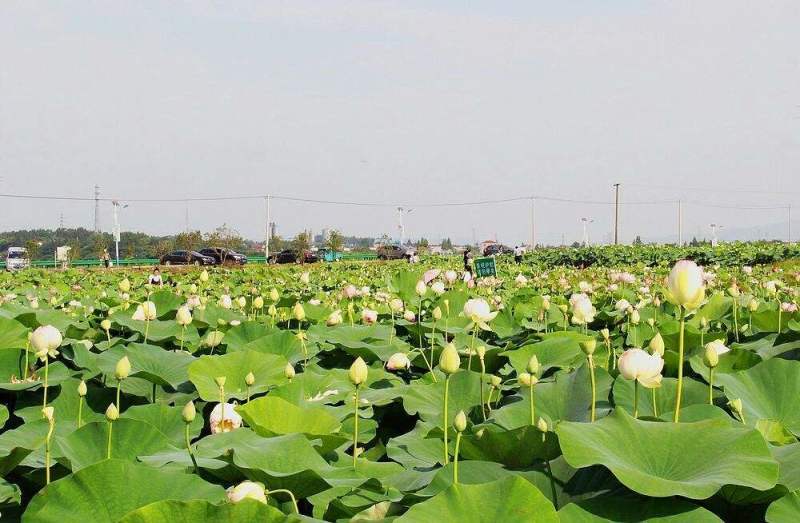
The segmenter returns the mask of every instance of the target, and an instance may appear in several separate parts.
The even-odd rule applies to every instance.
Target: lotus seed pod
[[[532,382],[532,375],[526,372],[524,372],[519,374],[518,379],[518,383],[522,386],[528,387],[530,386]]]
[[[183,421],[187,424],[192,423],[196,416],[196,409],[193,401],[189,401],[182,410],[182,415]]]
[[[287,364],[284,369],[284,375],[288,380],[292,380],[295,376],[295,370],[291,363],[287,363]]]
[[[442,351],[440,356],[439,367],[441,371],[447,374],[452,374],[458,371],[460,367],[460,358],[457,350],[454,344],[448,343]]]
[[[129,376],[131,369],[131,365],[129,360],[127,356],[123,356],[117,363],[115,369],[115,376],[117,380],[121,380],[126,378]]]
[[[467,425],[467,418],[465,413],[462,409],[455,417],[453,425],[457,432],[462,432],[466,429]]]
[[[116,421],[119,417],[119,412],[117,408],[113,402],[108,407],[105,412],[106,419],[111,422]]]
[[[84,397],[86,396],[88,391],[87,388],[86,382],[82,379],[77,388],[77,391],[80,397]]]
[[[580,346],[583,351],[586,355],[591,355],[595,352],[596,346],[596,339],[590,339],[586,340],[580,342]]]
[[[255,383],[255,378],[254,373],[250,372],[245,376],[245,381],[246,385],[251,386]]]
[[[349,370],[349,379],[355,386],[359,386],[364,383],[367,379],[368,375],[368,368],[366,364],[362,358],[358,357],[351,366]]]
[[[107,319],[103,319],[100,324],[101,328],[105,331],[109,331],[111,327],[111,321]]]

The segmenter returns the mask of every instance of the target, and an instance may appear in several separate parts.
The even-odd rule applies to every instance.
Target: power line
[[[685,186],[644,184],[627,182],[623,185],[634,187],[639,187],[663,190],[686,191],[713,192],[741,193],[746,194],[764,194],[783,195],[790,194],[799,195],[800,191],[774,191],[758,189],[732,188],[706,187],[697,187]]]

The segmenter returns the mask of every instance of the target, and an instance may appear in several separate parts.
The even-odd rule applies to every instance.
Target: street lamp
[[[404,242],[405,236],[405,229],[404,225],[403,218],[404,213],[411,213],[414,209],[406,209],[403,207],[397,207],[398,215],[399,219],[399,223],[398,227],[400,236],[400,246],[402,247]]]

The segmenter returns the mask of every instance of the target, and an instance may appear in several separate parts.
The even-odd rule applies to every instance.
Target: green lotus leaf
[[[212,502],[219,502],[226,498],[222,487],[208,483],[195,475],[161,470],[121,460],[112,459],[102,461],[55,481],[38,492],[31,500],[22,518],[22,522],[53,523],[62,523],[66,521],[118,521],[127,514],[139,508],[161,500],[206,500]]]
[[[541,366],[541,374],[545,373],[552,368],[563,368],[575,366],[580,361],[584,361],[585,357],[579,346],[580,338],[573,335],[565,335],[561,334],[548,337],[541,341],[526,345],[514,350],[503,352],[500,356],[506,356],[517,372],[524,372],[531,357],[535,354]]]
[[[299,407],[279,397],[263,396],[237,408],[247,424],[257,433],[264,436],[295,433],[302,433],[310,435],[327,435],[332,432],[337,432],[341,426],[340,422],[323,407],[310,406],[306,407]]]
[[[529,425],[511,430],[492,430],[491,425],[483,430],[478,426],[472,431],[477,433],[462,437],[461,446],[461,455],[466,459],[498,462],[511,469],[520,469],[530,467],[537,461],[543,459],[553,459],[561,454],[557,438],[553,432],[543,433],[535,427]]]
[[[185,423],[182,417],[183,405],[171,406],[161,403],[156,404],[136,405],[128,408],[120,416],[124,419],[129,418],[148,423],[170,439],[173,445],[179,447],[185,447]],[[203,429],[204,420],[199,414],[189,425],[190,438],[195,439]]]
[[[682,496],[694,499],[704,499],[713,495],[724,485],[730,484],[746,486],[761,490],[772,488],[778,480],[778,464],[771,455],[765,441],[757,431],[733,426],[721,419],[679,424],[636,420],[618,407],[613,414],[592,424],[569,422],[562,422],[556,429],[565,459],[574,467],[582,467],[598,464],[609,468],[622,483],[635,492],[652,497]]]
[[[559,522],[558,516],[553,506],[539,490],[524,479],[517,477],[509,477],[489,483],[474,485],[459,484],[453,485],[446,490],[426,501],[413,506],[408,512],[396,519],[396,523],[428,523],[439,520],[445,515],[450,520],[465,523],[492,523],[514,521]]]
[[[159,318],[164,318],[168,316],[174,316],[174,312],[185,302],[182,298],[167,290],[159,290],[150,295],[149,300],[155,304],[157,314]]]
[[[402,396],[403,406],[410,415],[418,414],[422,420],[438,423],[441,427],[443,412],[444,386],[444,377],[440,376],[438,383],[432,383],[428,384],[416,383],[406,389]],[[467,412],[472,408],[480,404],[480,390],[481,382],[479,373],[463,370],[452,375],[450,379],[448,398],[448,425],[452,424],[452,420],[461,409]],[[484,384],[486,394],[488,395],[488,386]]]
[[[725,394],[729,400],[741,399],[746,423],[752,427],[761,419],[777,421],[794,434],[800,436],[800,411],[797,407],[797,399],[800,395],[800,362],[775,358],[763,362],[747,370],[731,374],[720,374],[716,380],[724,389]]]
[[[188,368],[188,374],[191,381],[195,386],[201,398],[206,401],[219,401],[219,388],[215,381],[216,377],[226,377],[225,389],[226,397],[244,400],[247,396],[247,387],[245,381],[247,374],[252,372],[255,377],[255,383],[250,389],[250,395],[265,392],[272,386],[285,382],[284,369],[287,363],[285,358],[271,354],[263,354],[252,351],[242,351],[229,354],[221,355],[202,356],[191,363]]]
[[[111,453],[111,458],[135,461],[139,455],[147,455],[169,448],[171,444],[170,439],[156,428],[148,423],[134,419],[121,418],[113,423]],[[92,422],[85,425],[63,438],[58,438],[58,444],[65,461],[73,471],[77,471],[99,462],[107,459],[107,446],[109,426],[109,422]]]
[[[16,485],[9,482],[2,478],[0,478],[0,507],[8,505],[18,505],[21,501],[21,489]]]
[[[654,389],[648,389],[639,385],[639,398],[638,411],[640,417],[659,416],[667,412],[674,412],[677,383],[677,378],[662,378],[661,387]],[[682,408],[698,404],[708,404],[708,385],[689,378],[684,378],[681,404]],[[624,408],[633,415],[634,391],[634,382],[618,376],[614,383],[612,391],[615,406]],[[653,398],[654,394],[657,413],[653,411]],[[715,397],[721,396],[721,393],[715,390]]]
[[[13,349],[25,349],[27,342],[27,337],[29,330],[26,326],[15,320],[3,317],[0,317],[0,350]]]
[[[800,491],[796,491],[787,494],[781,498],[771,503],[766,511],[765,520],[769,523],[793,523],[800,520]]]
[[[255,321],[246,321],[237,326],[233,327],[227,331],[224,340],[227,347],[227,352],[234,352],[239,350],[243,350],[244,346],[252,342],[274,333],[284,332]]]
[[[229,353],[237,350],[248,351],[253,351],[268,354],[273,354],[281,356],[294,365],[305,359],[301,342],[299,341],[294,333],[287,331],[278,331],[251,341],[236,349],[227,348]],[[306,347],[309,359],[319,352],[315,344],[307,342]]]
[[[535,387],[534,393],[535,415],[537,419],[542,417],[552,425],[558,421],[589,421],[591,414],[591,385],[588,365],[582,365],[572,372],[560,371],[554,375],[554,381],[539,382]],[[530,425],[529,391],[524,386],[510,403],[491,413],[492,422],[508,430]],[[607,414],[610,410],[608,400],[613,380],[603,368],[596,368],[596,414],[598,418]]]
[[[165,500],[149,504],[129,513],[118,522],[120,523],[185,523],[252,522],[275,523],[307,521],[312,521],[308,518],[303,518],[293,515],[287,516],[275,507],[252,500],[247,499],[235,504],[230,503],[214,504],[207,501],[198,500],[186,501]]]
[[[631,496],[612,496],[608,495],[575,502],[567,505],[559,510],[558,514],[562,523],[593,523],[608,522],[631,523],[713,523],[723,521],[713,513],[706,509],[679,498],[643,498]]]

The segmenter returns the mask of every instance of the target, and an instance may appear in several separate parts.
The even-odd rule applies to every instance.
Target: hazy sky
[[[622,182],[622,201],[683,200],[784,209],[744,210],[685,205],[685,236],[709,234],[709,222],[724,224],[723,233],[745,227],[785,235],[788,204],[795,205],[795,238],[800,237],[800,5],[797,0],[589,1],[441,2],[344,0],[264,2],[118,2],[2,0],[0,14],[0,193],[89,196],[97,183],[103,196],[129,198],[272,194],[307,198],[389,203],[441,203],[539,195],[582,200],[613,200],[612,183]],[[407,235],[468,240],[493,236],[512,244],[530,238],[529,202],[472,207],[416,208],[406,216]],[[281,235],[290,236],[302,228],[332,227],[362,235],[397,234],[397,213],[390,207],[350,207],[273,201],[272,214]],[[573,241],[581,237],[580,217],[592,218],[591,240],[606,240],[614,212],[610,205],[539,201],[536,213],[539,241]],[[62,212],[66,226],[91,226],[92,204],[0,199],[0,229],[57,226]],[[206,231],[226,221],[249,238],[264,237],[264,202],[191,203],[189,225]],[[677,227],[677,204],[621,206],[621,239],[674,239]],[[123,229],[172,234],[185,228],[185,205],[133,203],[121,214]],[[101,228],[111,228],[111,204],[101,205]]]

